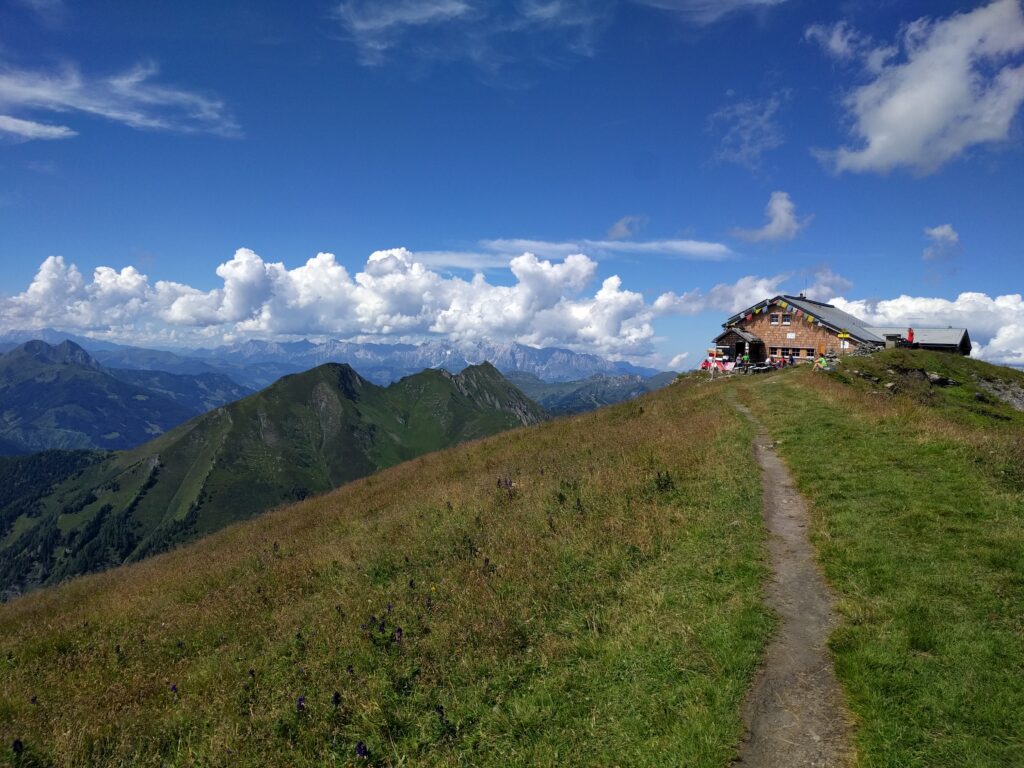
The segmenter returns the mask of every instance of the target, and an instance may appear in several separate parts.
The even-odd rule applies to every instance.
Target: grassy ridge
[[[1024,764],[1024,491],[1018,457],[1016,473],[1007,470],[1007,457],[1021,456],[1022,421],[1008,407],[974,398],[966,388],[973,375],[988,376],[995,368],[953,357],[940,361],[961,386],[931,388],[906,372],[922,362],[932,370],[934,361],[902,352],[868,362],[851,360],[841,366],[843,381],[864,381],[849,371],[872,366],[883,380],[889,370],[908,397],[880,397],[870,386],[859,392],[837,379],[801,370],[754,386],[744,383],[745,398],[771,429],[803,492],[812,500],[815,511],[813,534],[826,573],[839,594],[843,624],[831,641],[839,676],[859,725],[856,736],[863,766],[1008,766]]]
[[[545,413],[486,364],[467,368],[459,376],[429,369],[385,388],[367,382],[348,366],[329,364],[282,379],[263,391],[192,420],[131,451],[111,454],[79,473],[71,472],[52,488],[41,485],[35,498],[25,494],[0,506],[0,590],[13,592],[142,559],[279,505],[331,490],[346,482],[422,454],[544,419]]]
[[[601,412],[513,432],[408,462],[328,494],[220,531],[193,545],[127,568],[76,580],[0,607],[0,732],[8,758],[17,739],[22,764],[103,765],[725,765],[742,732],[738,708],[771,625],[759,599],[764,575],[759,487],[750,449],[751,427],[711,388],[683,384]]]

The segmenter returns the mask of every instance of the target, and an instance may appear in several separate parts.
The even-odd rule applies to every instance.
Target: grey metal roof
[[[831,305],[800,297],[785,296],[781,297],[790,304],[821,320],[823,324],[839,331],[844,330],[858,340],[876,343],[884,343],[884,337],[877,334],[867,327],[864,321],[850,314]]]
[[[845,331],[859,341],[880,344],[884,343],[884,338],[867,327],[864,321],[831,305],[798,296],[780,295],[758,303],[735,315],[722,325],[726,326],[735,322],[758,307],[764,306],[783,301],[822,322],[822,324],[838,332]]]
[[[922,345],[949,346],[959,346],[968,332],[965,328],[922,328],[914,326],[915,342]],[[897,334],[905,338],[908,328],[902,327],[884,326],[880,327],[872,327],[869,329],[880,336]]]

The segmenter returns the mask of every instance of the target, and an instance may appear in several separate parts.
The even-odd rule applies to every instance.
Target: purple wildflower
[[[347,666],[346,671],[350,676],[354,676],[354,669],[352,665],[351,664]]]
[[[368,758],[369,754],[369,750],[364,743],[365,742],[359,741],[356,746],[356,753],[357,757],[364,758]]]
[[[336,708],[340,706],[341,700],[341,696],[340,692],[336,691],[333,693],[332,700],[333,706]]]
[[[171,684],[170,689],[171,692],[176,694],[178,690],[176,684]]]
[[[16,739],[12,742],[11,749],[15,755],[21,755],[24,750],[24,745],[21,739]]]
[[[251,678],[255,678],[256,674],[255,668],[251,668],[248,670],[248,674]]]
[[[299,713],[304,712],[306,707],[306,698],[304,695],[300,695],[296,702],[296,708]]]

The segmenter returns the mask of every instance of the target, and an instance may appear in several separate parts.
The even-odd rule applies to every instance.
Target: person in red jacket
[[[913,345],[915,336],[914,331],[912,327],[909,327],[907,333],[907,342]]]

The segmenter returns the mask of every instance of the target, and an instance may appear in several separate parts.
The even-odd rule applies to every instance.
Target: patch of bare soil
[[[795,487],[787,467],[777,455],[768,433],[760,424],[754,447],[763,474],[764,516],[769,535],[770,558],[774,576],[766,588],[766,602],[778,615],[782,623],[766,654],[764,664],[745,702],[744,717],[748,731],[734,766],[765,768],[834,767],[852,765],[851,729],[826,641],[837,622],[833,597],[817,565],[807,531],[809,520],[805,503]],[[746,407],[737,406],[748,418],[755,419]]]

